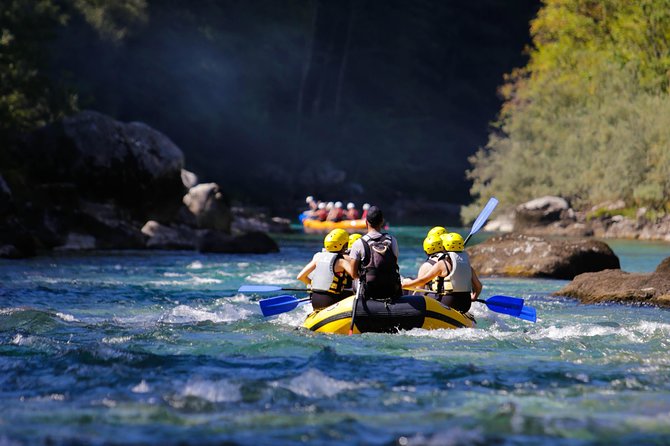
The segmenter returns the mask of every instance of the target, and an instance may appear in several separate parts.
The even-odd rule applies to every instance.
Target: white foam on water
[[[134,393],[142,394],[150,392],[150,387],[144,379],[142,379],[140,383],[132,387],[131,391]]]
[[[643,343],[644,341],[641,337],[628,329],[623,327],[610,327],[598,325],[576,324],[571,326],[554,326],[542,327],[533,333],[529,333],[529,337],[534,340],[541,340],[548,339],[558,341],[562,341],[572,339],[590,337],[607,337],[612,339],[617,338],[621,338],[633,343]]]
[[[348,381],[334,379],[317,369],[310,369],[300,375],[291,379],[288,383],[271,383],[272,386],[285,388],[298,395],[310,398],[315,398],[332,397],[341,392],[358,388],[363,387],[363,384],[355,384]]]
[[[250,263],[248,262],[238,262],[237,265],[238,268],[242,269],[246,268],[250,266]]]
[[[162,274],[165,277],[182,277],[186,276],[186,274],[180,273],[170,272],[166,272]]]
[[[296,327],[301,326],[306,318],[313,310],[311,303],[306,303],[308,304],[303,304],[297,308],[288,312],[280,314],[276,316],[269,318],[269,321],[274,324],[279,324],[277,325]],[[257,312],[261,313],[260,308]]]
[[[238,321],[245,318],[253,313],[248,310],[232,304],[226,303],[220,306],[220,311],[213,312],[205,309],[195,308],[185,305],[179,305],[166,313],[160,317],[160,321],[164,323],[182,324],[187,323],[194,323],[208,321],[217,323]]]
[[[81,322],[77,319],[72,315],[64,313],[57,312],[55,315],[59,318],[67,322]]]
[[[206,380],[189,380],[181,392],[184,397],[190,396],[200,398],[214,403],[227,402],[236,402],[241,401],[242,397],[240,389],[240,385],[232,383],[227,380],[210,381]]]
[[[199,261],[197,260],[192,262],[185,268],[190,269],[202,269],[203,267],[203,265],[201,261]]]
[[[21,334],[16,334],[9,343],[19,346],[31,345],[30,339],[30,337],[25,337]]]
[[[269,271],[256,273],[246,277],[244,281],[267,284],[280,284],[289,283],[293,282],[297,273],[290,270],[286,268],[279,268]]]
[[[189,281],[189,282],[193,282],[195,284],[216,284],[224,282],[220,279],[210,278],[196,277],[192,277]]]
[[[670,337],[670,324],[661,323],[648,321],[641,321],[634,329],[639,331],[646,335],[658,335],[666,337]]]
[[[112,344],[112,345],[116,344],[120,344],[128,342],[133,338],[130,336],[120,336],[118,337],[106,337],[102,339],[102,342],[108,344]]]
[[[200,285],[204,285],[219,284],[223,282],[222,280],[214,278],[191,276],[189,278],[184,280],[169,280],[149,281],[148,284],[155,286],[177,286]]]

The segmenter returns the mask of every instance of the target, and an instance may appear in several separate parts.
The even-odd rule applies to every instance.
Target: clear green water
[[[0,445],[67,444],[280,444],[351,445],[604,444],[670,444],[670,311],[655,308],[614,305],[580,305],[572,300],[548,296],[566,282],[549,280],[484,279],[484,296],[503,294],[522,297],[538,309],[538,322],[534,324],[475,307],[479,328],[444,331],[415,330],[394,335],[371,334],[349,337],[309,333],[296,329],[310,310],[309,305],[267,320],[258,311],[259,296],[231,293],[243,283],[297,285],[293,278],[320,244],[320,236],[290,235],[280,239],[282,253],[264,256],[202,255],[189,252],[109,252],[84,255],[55,255],[20,261],[0,261]],[[628,271],[651,271],[670,251],[668,244],[609,242]],[[421,260],[420,241],[427,228],[396,228],[400,241],[402,274],[413,275]]]

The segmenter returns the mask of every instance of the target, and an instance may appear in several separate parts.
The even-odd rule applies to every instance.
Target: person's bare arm
[[[344,257],[346,258],[339,259],[337,263],[340,268],[340,272],[342,270],[346,272],[349,276],[354,277],[354,269],[351,261],[348,257]]]
[[[432,280],[439,275],[442,271],[442,267],[440,266],[440,262],[437,262],[428,270],[415,279],[411,279],[405,278],[402,282],[403,287],[411,288],[416,287],[421,287]]]
[[[360,260],[358,259],[350,259],[349,263],[350,263],[351,270],[351,274],[352,278],[357,279],[359,278],[359,270]]]
[[[471,298],[473,301],[477,299],[481,292],[483,288],[483,286],[476,273],[474,269],[472,269],[472,280],[473,290],[471,294]]]
[[[297,279],[301,281],[307,285],[308,287],[311,283],[311,279],[307,276],[315,269],[316,265],[316,260],[313,258],[300,272],[297,277]]]

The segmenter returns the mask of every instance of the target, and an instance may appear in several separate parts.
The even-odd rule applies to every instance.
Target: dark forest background
[[[13,0],[4,4],[2,26],[25,40],[24,55],[39,71],[31,88],[48,89],[51,99],[48,112],[37,112],[17,124],[7,121],[3,131],[25,130],[76,109],[95,109],[123,121],[142,121],[167,134],[186,154],[186,167],[199,175],[201,181],[217,181],[235,202],[294,208],[310,193],[321,198],[391,203],[405,199],[463,204],[469,202],[468,157],[486,143],[490,122],[495,119],[502,102],[496,91],[503,82],[503,74],[526,63],[525,46],[529,44],[529,22],[540,7],[537,0],[455,2],[451,1],[350,0],[160,1],[126,0],[109,4],[92,0],[26,2]],[[16,79],[3,75],[4,92],[11,88]],[[50,8],[37,13],[27,11],[39,2]]]

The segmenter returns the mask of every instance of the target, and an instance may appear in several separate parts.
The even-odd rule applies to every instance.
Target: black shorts
[[[311,296],[311,302],[314,309],[316,310],[325,308],[350,296],[353,295],[353,291],[346,291],[339,295],[325,293],[313,292]]]
[[[456,292],[440,296],[437,300],[446,305],[460,312],[464,313],[468,311],[471,307],[472,302],[471,299],[471,292]]]

